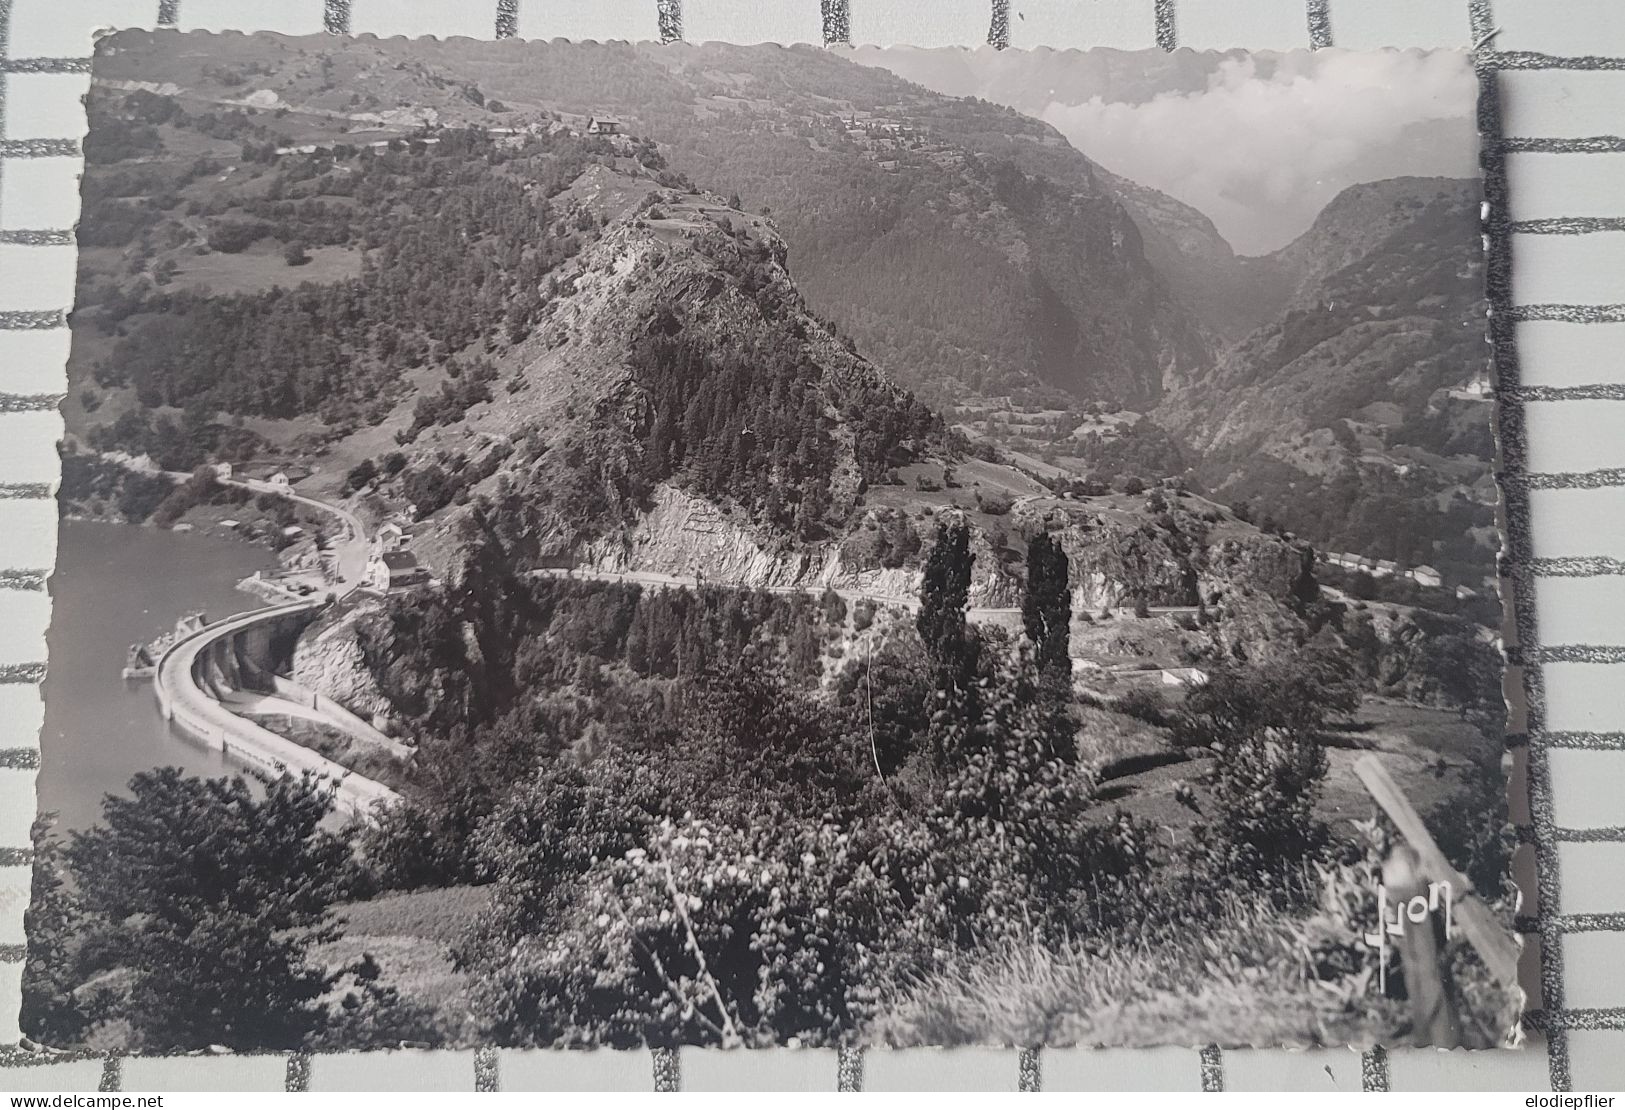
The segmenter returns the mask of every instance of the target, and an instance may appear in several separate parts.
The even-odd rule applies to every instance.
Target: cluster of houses
[[[332,155],[341,144],[382,153],[394,143],[420,143],[426,146],[440,143],[439,137],[406,133],[373,140],[343,140],[301,143],[275,147],[275,155],[280,156],[321,154]],[[568,123],[556,120],[549,120],[517,126],[485,128],[499,145],[518,146],[529,136],[572,130]],[[598,114],[588,117],[583,129],[586,134],[605,137],[626,135],[626,129],[622,120],[614,115]]]
[[[1403,570],[1396,561],[1377,559],[1351,553],[1323,553],[1322,558],[1327,564],[1349,570],[1364,573],[1374,578],[1398,577],[1407,579],[1423,587],[1438,588],[1444,584],[1439,570],[1425,564]]]
[[[405,547],[412,539],[397,522],[389,521],[379,528],[373,542],[373,548],[366,567],[365,576],[366,584],[381,593],[411,588],[429,582],[429,573]]]
[[[856,109],[835,118],[830,124],[860,148],[865,157],[887,172],[897,172],[900,165],[899,155],[906,153],[915,157],[922,157],[940,165],[958,165],[964,162],[963,152],[942,144],[930,142],[921,129],[907,122],[866,111]]]
[[[388,138],[367,141],[346,143],[342,141],[337,142],[307,143],[276,147],[274,152],[277,157],[317,154],[333,155],[339,145],[347,145],[359,150],[364,149],[381,152],[387,149],[394,143],[405,143],[414,142],[429,145],[435,145],[440,141],[437,137],[413,135],[396,135]]]

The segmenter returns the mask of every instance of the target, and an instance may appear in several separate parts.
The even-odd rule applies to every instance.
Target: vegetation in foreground
[[[48,1043],[155,1050],[490,1042],[546,1045],[928,1043],[1402,1042],[1405,1006],[1372,985],[1375,867],[1385,834],[1377,825],[1330,828],[1315,813],[1335,735],[1360,696],[1348,667],[1311,647],[1283,662],[1225,663],[1154,726],[1200,772],[1174,792],[1194,818],[1185,831],[1108,805],[1097,758],[1115,713],[1077,709],[1067,669],[1067,556],[1043,537],[1031,542],[1021,634],[968,624],[969,534],[964,524],[944,523],[931,550],[917,619],[866,612],[862,654],[831,658],[860,615],[839,598],[777,598],[732,591],[643,591],[497,579],[458,596],[477,613],[431,592],[393,614],[418,650],[387,657],[425,734],[408,803],[336,834],[322,827],[332,799],[312,781],[276,780],[260,795],[241,780],[190,780],[172,769],[139,775],[90,832],[40,840],[25,1003],[27,1033]],[[1487,738],[1461,787],[1429,819],[1452,860],[1510,916],[1497,741]],[[1450,953],[1472,1044],[1499,1044],[1516,1007],[1458,940]],[[1497,715],[1481,702],[1461,706],[1492,736]]]

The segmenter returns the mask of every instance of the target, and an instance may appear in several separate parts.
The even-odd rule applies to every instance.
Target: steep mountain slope
[[[122,36],[97,73],[111,81],[159,80],[181,100],[251,102],[240,109],[293,142],[329,133],[338,122],[362,130],[423,120],[521,127],[554,112],[583,124],[591,114],[616,113],[631,134],[659,141],[671,169],[774,212],[811,306],[853,335],[889,372],[936,403],[960,399],[967,391],[1044,393],[1144,406],[1155,401],[1166,382],[1201,372],[1211,361],[1210,343],[1147,260],[1140,231],[1114,193],[1095,179],[1092,165],[1047,125],[983,102],[953,100],[823,50],[726,46],[430,42],[389,41],[342,47],[327,40],[231,36],[213,40],[209,57],[167,49],[162,36]]]
[[[150,455],[171,471],[227,460],[250,472],[291,471],[304,492],[349,506],[369,523],[395,518],[409,527],[412,551],[436,574],[456,584],[471,559],[517,572],[568,566],[758,586],[855,588],[897,600],[916,594],[921,561],[941,514],[964,514],[976,528],[975,603],[1013,605],[1026,536],[1045,526],[1075,549],[1079,608],[1220,594],[1236,599],[1238,621],[1207,639],[1284,622],[1291,587],[1278,568],[1302,564],[1302,552],[1204,503],[1169,510],[1128,495],[1084,501],[1058,496],[1019,470],[965,451],[935,417],[810,308],[791,276],[788,247],[773,220],[675,178],[660,150],[640,139],[594,139],[560,123],[508,138],[440,125],[375,150],[359,149],[346,122],[311,115],[298,126],[318,149],[275,152],[273,134],[251,114],[195,97],[101,86],[93,94],[84,263],[67,413],[72,440],[96,449]],[[1064,203],[1012,168],[999,184],[1019,208]],[[99,488],[81,500],[104,503],[119,491]]]
[[[1054,104],[1074,104],[1096,99],[1115,104],[1139,104],[1157,95],[1200,92],[1223,62],[1247,58],[1246,52],[1130,52],[1103,48],[1085,52],[1041,49],[1008,54],[990,49],[966,52],[896,47],[861,47],[851,52],[852,59],[952,96],[980,98],[1038,119]],[[1130,214],[1142,238],[1145,257],[1178,301],[1202,325],[1216,350],[1237,340],[1278,313],[1291,289],[1275,265],[1237,255],[1207,215],[1163,192],[1107,170],[1067,144],[1067,157],[1048,160],[1041,171],[1080,188],[1108,193]],[[1261,76],[1269,75],[1277,61],[1273,56],[1259,54],[1254,62]]]
[[[1260,260],[1289,292],[1281,314],[1225,353],[1212,374],[1185,384],[1163,407],[1162,419],[1203,450],[1230,448],[1250,450],[1266,441],[1355,415],[1376,401],[1394,405],[1402,418],[1417,419],[1434,391],[1478,377],[1483,367],[1482,265],[1478,257],[1476,183],[1413,177],[1351,187],[1330,204],[1310,230],[1279,253]]]
[[[1336,199],[1301,239],[1264,261],[1292,291],[1281,314],[1227,351],[1211,374],[1181,383],[1155,413],[1157,420],[1203,454],[1201,473],[1227,500],[1257,499],[1285,523],[1325,542],[1341,542],[1375,557],[1450,563],[1474,585],[1491,552],[1469,534],[1475,527],[1489,541],[1494,494],[1488,478],[1492,448],[1488,405],[1464,387],[1485,377],[1483,274],[1477,230],[1479,196],[1476,182],[1409,178],[1352,187]]]
[[[868,47],[852,51],[853,58],[944,93],[990,100],[1054,125],[1091,158],[1134,180],[1101,171],[1146,238],[1146,254],[1182,302],[1224,343],[1233,342],[1277,315],[1304,275],[1279,273],[1272,260],[1252,257],[1283,245],[1281,236],[1296,233],[1347,184],[1421,173],[1465,177],[1474,173],[1475,148],[1467,108],[1471,83],[1463,57],[1448,52],[1357,59],[1303,52],[1055,50],[1010,51]],[[1415,87],[1414,98],[1400,109],[1418,117],[1395,119],[1390,127],[1337,129],[1351,122],[1330,105],[1339,82],[1369,78],[1380,70],[1391,76],[1377,82],[1390,92]],[[1185,150],[1174,122],[1200,120],[1206,111],[1257,122],[1255,159],[1225,167],[1212,151]],[[1276,127],[1291,128],[1303,105],[1322,102],[1321,149],[1312,154],[1285,146],[1270,152],[1267,137]],[[1264,194],[1276,198],[1267,211],[1257,201]],[[1242,260],[1232,257],[1232,244],[1248,253]],[[1364,116],[1383,112],[1365,101]]]
[[[732,210],[716,195],[657,189],[637,215],[611,222],[597,241],[555,275],[557,294],[544,306],[534,328],[497,359],[503,397],[471,406],[459,423],[426,429],[412,444],[418,457],[438,458],[473,440],[501,444],[504,455],[467,488],[496,498],[501,530],[522,558],[574,557],[584,542],[615,545],[654,506],[675,492],[717,506],[728,528],[753,537],[764,551],[822,540],[848,525],[863,489],[942,439],[937,419],[809,314],[784,268],[784,245],[765,220]],[[455,513],[444,526],[455,533]]]
[[[1238,256],[1206,215],[1173,197],[1096,167],[1096,172],[1126,208],[1143,235],[1146,258],[1167,283],[1175,298],[1200,321],[1220,351],[1280,313],[1296,284],[1289,269],[1277,263],[1275,255],[1256,258]]]

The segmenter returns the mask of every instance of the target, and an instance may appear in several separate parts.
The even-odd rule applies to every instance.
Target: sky
[[[961,53],[954,66],[880,63],[908,78],[959,96],[971,91],[1052,123],[1077,148],[1107,169],[1174,196],[1206,214],[1239,254],[1262,254],[1280,248],[1307,229],[1327,202],[1348,185],[1405,175],[1467,177],[1477,175],[1477,140],[1473,123],[1476,83],[1466,55],[1455,51],[1325,51],[1268,55],[1195,55],[1172,61],[1164,54],[1120,55],[1107,73],[1085,53],[1040,51],[1022,61],[1022,51]]]

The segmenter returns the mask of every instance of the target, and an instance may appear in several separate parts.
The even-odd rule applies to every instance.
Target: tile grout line
[[[1019,1093],[1037,1093],[1041,1091],[1041,1080],[1042,1076],[1041,1065],[1041,1047],[1023,1047],[1018,1050],[1017,1069],[1017,1088]]]
[[[1625,153],[1625,137],[1613,135],[1597,135],[1593,136],[1564,138],[1531,136],[1510,137],[1504,136],[1493,140],[1493,144],[1501,153],[1596,154]]]
[[[311,1077],[311,1057],[310,1053],[297,1052],[287,1055],[283,1089],[289,1093],[302,1093],[308,1091]]]
[[[822,41],[825,46],[850,45],[850,10],[848,0],[820,0]]]
[[[1587,401],[1608,401],[1625,400],[1625,382],[1600,382],[1592,384],[1565,386],[1546,386],[1526,385],[1505,387],[1496,391],[1498,397],[1511,399],[1527,405],[1533,403],[1557,403]]]
[[[1569,70],[1616,71],[1625,70],[1625,57],[1595,56],[1563,56],[1531,51],[1483,51],[1484,55],[1496,69],[1506,71]]]
[[[1385,1093],[1391,1091],[1391,1078],[1388,1051],[1380,1045],[1363,1052],[1361,1058],[1362,1091],[1369,1093]]]
[[[989,29],[986,43],[999,51],[1009,48],[1010,22],[1010,0],[990,0],[991,10]]]
[[[1329,8],[1329,0],[1305,0],[1308,31],[1311,49],[1318,50],[1333,47],[1331,20]]]
[[[681,1071],[679,1049],[665,1047],[650,1049],[652,1073],[652,1090],[657,1093],[675,1093],[681,1090]]]
[[[1507,229],[1513,234],[1536,235],[1577,235],[1596,234],[1625,231],[1625,217],[1588,216],[1584,217],[1554,217],[1513,221]]]
[[[861,1047],[843,1046],[838,1049],[837,1066],[837,1092],[846,1093],[854,1093],[861,1092],[863,1088],[865,1054]]]
[[[0,57],[0,73],[67,74],[89,74],[93,58],[89,56],[81,57],[28,57],[20,58]]]
[[[323,27],[327,33],[338,35],[348,34],[350,22],[350,0],[324,0]]]
[[[683,25],[681,0],[656,0],[658,38],[661,43],[668,43],[683,40]]]
[[[120,1056],[116,1052],[107,1054],[103,1061],[102,1069],[97,1092],[106,1093],[119,1093],[122,1088],[122,1062]]]
[[[1222,1051],[1217,1045],[1209,1045],[1199,1049],[1199,1059],[1201,1090],[1205,1093],[1221,1093],[1225,1090]]]
[[[1165,51],[1172,51],[1178,48],[1175,0],[1155,0],[1154,11],[1155,41],[1156,47]]]

